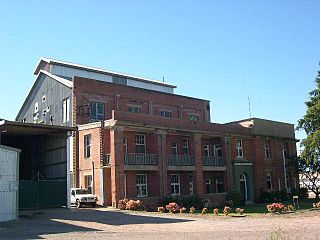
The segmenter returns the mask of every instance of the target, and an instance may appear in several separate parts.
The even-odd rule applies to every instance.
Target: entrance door
[[[243,172],[240,176],[240,191],[242,199],[246,201],[248,198],[247,180],[247,179],[244,173]]]

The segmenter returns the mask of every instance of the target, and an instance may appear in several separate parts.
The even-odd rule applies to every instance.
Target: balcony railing
[[[157,155],[155,154],[143,154],[132,153],[128,154],[125,154],[125,164],[128,165],[157,165]]]
[[[170,166],[193,166],[195,165],[195,161],[193,156],[185,155],[168,155],[167,157],[166,155],[167,165]]]
[[[203,162],[203,166],[225,166],[224,161],[225,160],[221,157],[207,156],[203,156],[202,158]]]
[[[110,166],[111,164],[111,155],[109,154],[105,154],[103,157],[103,166]]]

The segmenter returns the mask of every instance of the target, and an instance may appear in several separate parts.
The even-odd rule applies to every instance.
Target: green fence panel
[[[26,181],[23,180],[19,181],[19,209],[37,209],[39,205],[39,183],[36,181]]]
[[[59,207],[66,206],[66,185],[67,185],[65,180],[40,180],[39,183],[39,208]]]

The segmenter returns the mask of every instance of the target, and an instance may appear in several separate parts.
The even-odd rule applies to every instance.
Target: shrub
[[[182,206],[188,209],[189,209],[192,207],[194,207],[198,209],[202,209],[204,207],[204,203],[203,202],[199,197],[195,196],[169,196],[164,198],[163,198],[160,203],[160,205],[165,206],[172,202],[174,202],[178,204],[180,206]]]
[[[186,209],[187,210],[185,207],[183,207],[179,209],[180,213],[186,213]]]
[[[126,205],[126,209],[128,210],[132,210],[137,211],[143,210],[143,202],[139,200],[129,200]]]
[[[180,207],[179,206],[176,202],[173,202],[169,203],[167,206],[166,204],[166,209],[171,213],[175,213],[179,212]]]
[[[316,203],[313,203],[313,207],[316,208],[320,208],[320,201]]]
[[[281,203],[273,203],[268,205],[267,206],[267,210],[272,213],[281,213],[285,211],[286,209],[285,205]]]
[[[203,208],[201,213],[203,214],[207,214],[208,212],[208,208]]]
[[[225,205],[223,212],[226,216],[230,213],[231,209],[230,207],[226,206]]]
[[[233,204],[234,205],[228,207],[238,206],[245,203],[242,203],[242,199],[241,194],[237,191],[231,191],[229,194],[229,200],[232,200]]]
[[[118,204],[118,208],[121,210],[126,210],[126,206],[128,202],[128,199],[126,198],[119,200]]]
[[[299,188],[295,189],[292,189],[290,196],[291,199],[294,196],[299,196],[299,199],[304,199],[308,198],[308,189],[306,188]]]
[[[163,213],[165,212],[165,208],[162,206],[160,207],[158,207],[157,210],[158,212]]]
[[[278,201],[286,201],[290,199],[290,196],[284,191],[276,191],[270,192],[260,191],[260,196],[259,194],[258,201],[256,202],[263,203],[270,203]]]
[[[213,211],[214,214],[217,215],[219,214],[219,209],[218,208],[214,208]]]
[[[225,201],[224,206],[231,207],[229,208],[233,207],[233,201],[231,200],[227,201]]]
[[[194,214],[196,210],[194,207],[191,207],[189,212],[192,214]]]
[[[241,216],[243,214],[244,210],[243,208],[236,208],[236,212],[240,214]]]

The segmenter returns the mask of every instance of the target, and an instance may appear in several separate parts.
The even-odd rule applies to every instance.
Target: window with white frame
[[[217,157],[222,157],[222,149],[221,144],[215,144],[214,147],[214,156]]]
[[[128,152],[128,139],[126,138],[123,139],[124,153],[127,154]]]
[[[176,142],[173,142],[172,145],[172,154],[173,156],[177,156],[178,154],[178,146]]]
[[[264,154],[266,159],[270,159],[271,155],[270,154],[270,142],[271,141],[267,140],[265,141],[264,142]]]
[[[170,180],[171,186],[171,194],[174,195],[180,195],[180,175],[178,174],[171,174]]]
[[[141,111],[141,107],[135,106],[128,106],[128,112],[135,113],[140,113]]]
[[[268,173],[266,177],[267,183],[267,188],[268,190],[272,190],[272,174],[270,173]]]
[[[143,134],[136,134],[135,137],[135,153],[142,154],[146,154],[146,142],[145,135]]]
[[[189,120],[195,123],[199,121],[199,115],[192,113],[190,113],[189,116]]]
[[[210,145],[204,145],[204,156],[209,157],[210,155]]]
[[[70,116],[69,118],[70,113],[69,115],[70,111],[70,98],[65,98],[63,101],[63,114],[62,119],[63,117],[63,123],[68,122],[69,122]]]
[[[37,101],[34,106],[34,113],[38,113],[39,109],[38,107],[39,105]]]
[[[91,156],[91,151],[92,143],[91,134],[87,134],[89,135],[84,135],[84,150],[85,158],[90,158]]]
[[[148,196],[147,187],[147,174],[137,174],[136,177],[137,196],[138,197],[144,197]]]
[[[93,188],[92,183],[92,175],[86,175],[84,176],[85,180],[85,188],[86,188],[88,189],[91,194],[92,192],[92,186]]]
[[[206,179],[205,186],[206,184],[206,193],[208,194],[212,193],[211,179]]]
[[[224,191],[224,183],[223,178],[220,178],[216,179],[216,192],[219,193],[223,193]]]
[[[193,195],[194,194],[193,185],[193,176],[194,175],[190,174],[188,176],[189,192],[189,195]]]
[[[162,117],[171,118],[172,117],[172,113],[173,112],[169,111],[162,110],[161,112],[160,110],[160,114]]]
[[[90,107],[90,119],[93,121],[97,121],[104,120],[104,116],[105,104],[100,102],[91,102],[89,103]]]
[[[237,157],[241,157],[242,159],[243,155],[243,143],[242,139],[238,139],[237,142],[236,146],[237,152]]]
[[[186,138],[181,139],[183,140],[183,144],[182,147],[183,151],[183,155],[189,155],[189,140],[190,139]]]

